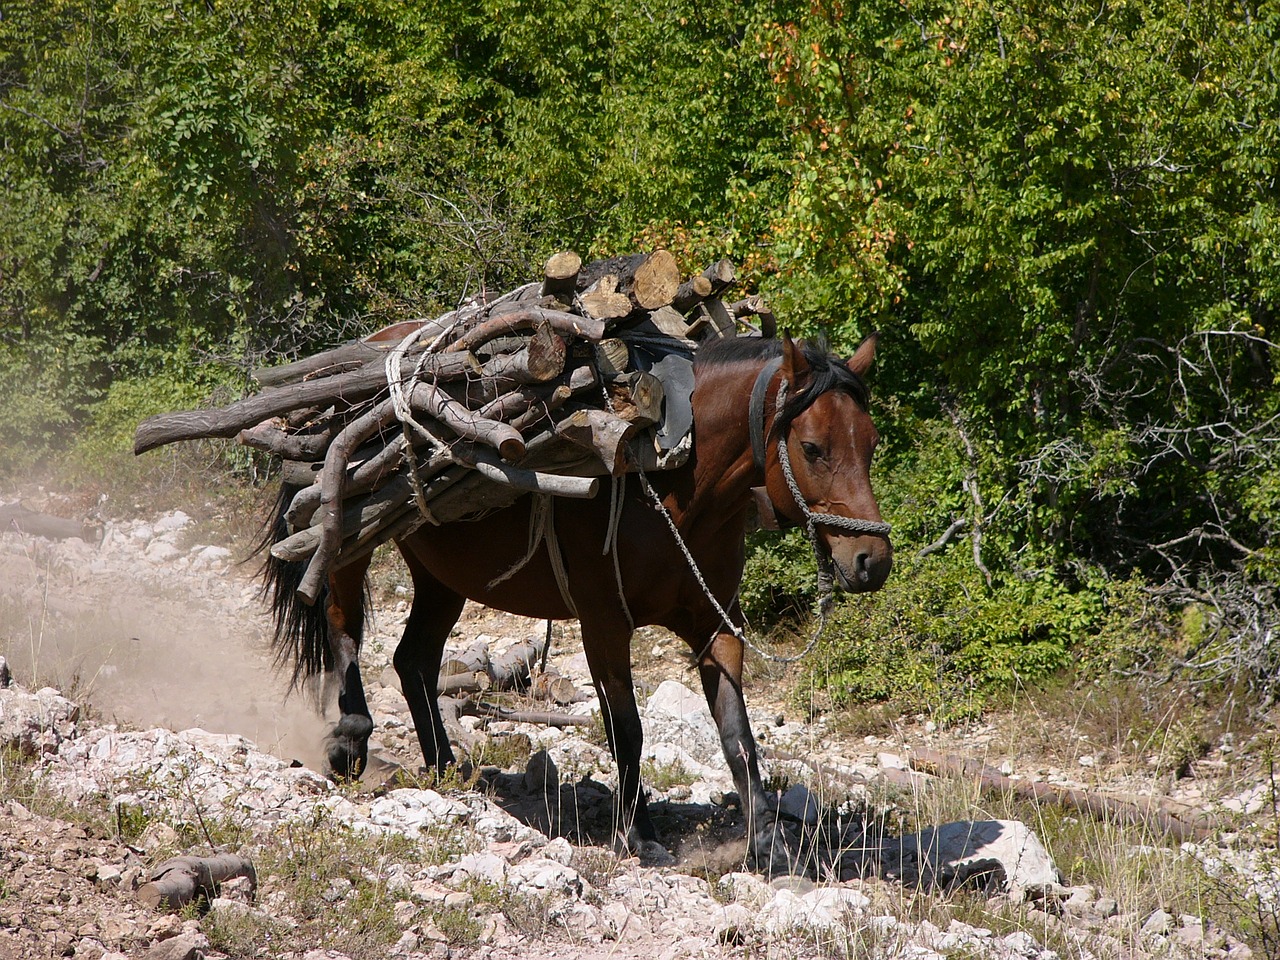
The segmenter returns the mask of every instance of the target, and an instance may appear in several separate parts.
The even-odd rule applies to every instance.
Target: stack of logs
[[[656,447],[640,434],[662,422],[663,386],[652,374],[630,369],[628,343],[660,343],[690,350],[705,340],[736,335],[739,321],[772,336],[774,321],[766,305],[756,296],[731,304],[720,297],[735,279],[734,265],[724,260],[683,281],[673,256],[663,250],[583,264],[572,251],[550,257],[542,279],[485,302],[472,303],[435,319],[396,324],[362,339],[290,364],[254,371],[263,391],[220,409],[177,412],[149,418],[136,429],[135,454],[181,440],[236,437],[241,444],[282,457],[285,482],[297,488],[285,516],[291,534],[271,547],[277,559],[309,563],[297,593],[313,604],[330,572],[426,522],[442,524],[510,504],[528,491],[581,499],[596,494],[599,477],[658,467]]]

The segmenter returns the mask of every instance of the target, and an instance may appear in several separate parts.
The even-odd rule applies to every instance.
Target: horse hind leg
[[[584,650],[599,699],[608,742],[618,770],[618,786],[615,799],[614,832],[619,845],[628,850],[650,855],[658,854],[658,838],[651,821],[641,779],[643,732],[634,692],[630,654],[630,629],[624,626],[609,627],[583,622],[582,629]]]
[[[413,580],[414,589],[411,609],[401,640],[396,649],[393,660],[417,733],[425,764],[439,773],[456,760],[440,712],[437,697],[439,671],[448,634],[462,612],[465,599],[440,583],[411,552],[402,551]]]
[[[364,621],[364,578],[368,565],[368,561],[349,565],[331,574],[325,612],[328,623],[328,637],[338,689],[339,719],[327,738],[326,747],[327,762],[334,777],[341,780],[357,779],[366,769],[368,757],[368,742],[373,730],[373,723],[363,686],[358,659],[362,641]]]

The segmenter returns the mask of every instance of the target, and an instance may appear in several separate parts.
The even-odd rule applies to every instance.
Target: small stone
[[[1140,932],[1145,935],[1166,935],[1173,929],[1174,923],[1173,916],[1162,910],[1156,910],[1145,921]]]
[[[1116,916],[1119,911],[1119,907],[1118,903],[1115,899],[1107,897],[1103,897],[1094,902],[1094,911],[1097,916],[1102,919],[1107,919]]]
[[[144,955],[145,960],[201,960],[204,956],[203,948],[208,946],[208,941],[201,942],[201,938],[186,936],[179,936],[161,941],[150,948]]]
[[[166,940],[180,935],[183,931],[182,921],[176,914],[167,914],[159,917],[149,925],[146,935],[149,940]]]

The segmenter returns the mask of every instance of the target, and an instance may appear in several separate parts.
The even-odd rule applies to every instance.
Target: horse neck
[[[764,364],[763,360],[704,366],[698,369],[693,398],[693,408],[696,439],[692,491],[676,520],[683,528],[708,513],[722,518],[745,512],[751,500],[750,487],[761,482],[752,455],[748,410],[751,391],[757,375]]]

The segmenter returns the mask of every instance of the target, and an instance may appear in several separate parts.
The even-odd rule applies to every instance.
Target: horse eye
[[[808,460],[812,461],[822,459],[823,453],[822,448],[815,444],[808,442],[802,442],[801,446],[804,454]]]

